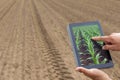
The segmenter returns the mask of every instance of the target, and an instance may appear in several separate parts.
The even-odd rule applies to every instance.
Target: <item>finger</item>
[[[82,67],[78,67],[77,66],[76,71],[83,72],[85,71],[83,70],[87,70],[86,69]]]
[[[100,41],[108,42],[109,38],[110,40],[109,36],[100,36],[96,37],[92,37],[93,40]]]
[[[112,33],[111,36],[118,35],[120,35],[120,33]]]
[[[74,70],[81,72],[83,71],[81,71],[82,69],[81,68],[83,67],[78,67]]]
[[[103,45],[103,50],[115,50],[116,47],[113,45],[105,45],[104,47]]]
[[[111,35],[115,35],[119,33],[111,33]]]
[[[107,46],[109,45],[105,46],[103,46],[103,50],[107,50],[118,51],[120,50],[117,46],[113,45],[109,46],[111,45]]]
[[[80,72],[85,74],[89,74],[90,72],[90,70],[82,67],[77,67],[76,70]]]

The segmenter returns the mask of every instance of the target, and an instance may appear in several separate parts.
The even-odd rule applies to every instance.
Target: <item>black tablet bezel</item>
[[[100,24],[99,21],[94,21],[92,22],[87,22],[79,23],[75,23],[69,24],[68,28],[68,32],[71,40],[74,53],[75,58],[76,60],[77,66],[81,66],[81,61],[80,63],[78,52],[77,54],[77,49],[75,44],[75,40],[73,36],[72,29],[73,27],[77,27],[80,26],[78,27],[82,26],[86,25],[84,26],[88,25],[92,25],[97,24],[99,28],[101,35],[102,36],[105,34],[103,32]],[[86,66],[82,66],[82,67],[89,68],[107,68],[115,66],[114,65],[112,61],[112,59],[109,51],[107,50],[109,56],[110,54],[111,61],[108,63],[104,64],[90,65]]]

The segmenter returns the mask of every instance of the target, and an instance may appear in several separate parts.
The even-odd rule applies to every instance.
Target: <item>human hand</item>
[[[78,71],[82,73],[93,80],[111,80],[108,75],[104,72],[98,69],[87,69],[82,67],[78,67],[77,66],[76,71]]]
[[[105,45],[103,47],[104,50],[109,50],[120,51],[120,33],[112,33],[112,34],[108,36],[104,36],[94,37],[91,39],[98,41],[104,41],[105,43]]]

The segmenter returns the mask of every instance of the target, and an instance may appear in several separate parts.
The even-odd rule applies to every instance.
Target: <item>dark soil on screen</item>
[[[86,51],[87,47],[83,45],[81,46],[80,44],[80,52],[84,53],[79,55],[81,63],[82,66],[89,65],[94,65],[94,63],[92,59],[91,58],[92,56],[88,53],[90,52]],[[95,51],[95,56],[98,54],[100,54],[101,57],[99,59],[100,64],[105,58],[107,59],[106,63],[108,63],[110,58],[109,57],[107,53],[109,53],[107,51],[103,50],[102,51],[102,46],[100,44],[93,40],[91,40],[93,43]],[[82,45],[84,42],[85,41],[82,41]]]

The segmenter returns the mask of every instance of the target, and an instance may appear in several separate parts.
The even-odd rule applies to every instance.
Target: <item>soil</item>
[[[69,23],[78,22],[83,22],[90,21],[99,20],[102,26],[103,26],[103,31],[105,32],[105,36],[113,32],[120,32],[120,1],[118,0],[63,0],[0,0],[0,80],[80,80],[90,80],[90,79],[86,77],[86,76],[75,71],[76,65],[75,61],[71,47],[69,38],[68,36],[67,27]],[[104,71],[114,80],[119,80],[120,78],[120,62],[119,58],[120,54],[116,52],[111,52],[114,63],[115,64],[114,68],[106,69],[102,70]]]
[[[94,64],[93,59],[92,61],[92,56],[90,54],[87,50],[87,46],[83,46],[85,45],[84,39],[80,44],[80,51],[77,52],[82,53],[78,55],[80,55],[79,58],[80,56],[80,61],[83,66],[89,65],[90,64]],[[93,44],[95,53],[94,55],[96,56],[98,53],[100,57],[99,58],[100,65],[101,63],[104,59],[106,59],[108,60],[104,63],[108,63],[112,60],[110,55],[109,52],[110,51],[102,50],[102,46],[104,45],[99,45],[101,44],[96,41],[92,40],[91,40]],[[89,59],[89,60],[88,61],[88,59]]]

